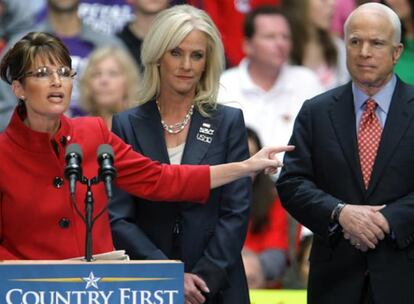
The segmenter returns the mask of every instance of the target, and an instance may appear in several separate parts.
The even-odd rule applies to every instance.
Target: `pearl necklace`
[[[184,129],[189,122],[193,113],[194,105],[193,103],[190,108],[186,114],[183,120],[183,121],[170,125],[166,124],[162,118],[161,119],[162,128],[170,134],[177,134],[184,130]],[[161,116],[161,112],[158,100],[156,100],[157,107],[159,111],[159,112]]]

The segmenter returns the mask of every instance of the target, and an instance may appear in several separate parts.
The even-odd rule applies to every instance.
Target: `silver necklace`
[[[170,125],[166,124],[162,118],[161,119],[161,123],[164,130],[171,134],[176,134],[181,132],[189,122],[193,113],[194,105],[195,104],[192,104],[185,116],[183,120],[183,121]],[[157,107],[161,117],[161,112],[158,100],[156,100]]]

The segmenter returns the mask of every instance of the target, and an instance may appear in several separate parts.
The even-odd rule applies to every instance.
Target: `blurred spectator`
[[[300,238],[296,259],[297,257],[298,271],[299,278],[301,282],[300,282],[303,286],[307,286],[309,273],[309,258],[312,245],[313,238],[313,234],[309,233]]]
[[[331,24],[331,29],[332,33],[341,38],[343,38],[344,34],[343,27],[346,19],[356,6],[357,5],[355,0],[336,0],[334,6],[334,7]]]
[[[5,38],[1,37],[0,38],[0,56],[2,53],[2,51],[5,46],[6,42]]]
[[[243,251],[243,260],[247,277],[249,288],[271,288],[280,287],[283,276],[288,265],[288,224],[286,211],[282,207],[275,187],[270,177],[264,173],[260,173],[254,178],[253,185],[253,198],[251,208],[249,228]],[[253,130],[248,128],[247,131],[250,156],[254,154],[262,148],[260,141],[257,134]]]
[[[125,49],[114,47],[103,47],[97,49],[90,54],[86,65],[80,78],[80,105],[86,113],[103,117],[110,130],[111,128],[112,118],[113,114],[137,105],[137,95],[139,80],[138,72],[134,65],[134,61]]]
[[[7,126],[9,122],[12,115],[14,109],[17,104],[17,99],[11,90],[9,85],[3,81],[0,81],[0,132],[2,132]]]
[[[78,9],[78,14],[83,23],[87,25],[94,30],[110,35],[114,34],[122,29],[125,24],[134,18],[131,6],[126,2],[129,0],[81,0]],[[48,13],[46,4],[47,0],[35,0],[38,2],[43,2],[43,7],[39,11],[35,20],[39,23],[47,19]]]
[[[116,35],[124,42],[132,56],[135,60],[140,70],[142,70],[141,55],[141,47],[143,39],[145,35],[148,31],[150,25],[152,21],[158,13],[169,6],[170,0],[126,0],[134,9],[135,19],[129,23],[125,25],[121,32]]]
[[[221,33],[227,59],[227,64],[230,66],[235,66],[239,64],[244,55],[242,46],[243,42],[243,22],[245,14],[249,12],[254,8],[265,5],[274,5],[279,4],[280,0],[218,0],[187,0],[187,3],[198,7],[205,10],[211,17]]]
[[[122,29],[125,24],[133,19],[133,12],[128,0],[81,0],[78,10],[78,14],[82,21],[94,30],[110,35],[114,34]]]
[[[371,2],[380,2],[377,0],[335,0],[335,5],[332,18],[331,27],[332,33],[341,38],[345,37],[344,36],[344,24],[346,19],[353,10],[358,6],[364,3]]]
[[[331,23],[334,4],[334,0],[282,0],[282,7],[287,14],[291,22],[292,30],[293,46],[291,56],[292,63],[308,67],[316,73],[321,83],[325,89],[329,89],[345,83],[350,80],[346,67],[345,50],[345,46],[342,40],[331,33]]]
[[[402,36],[401,38],[404,45],[404,49],[402,54],[399,60],[394,69],[397,75],[404,81],[411,84],[414,84],[414,0],[385,0],[383,2],[394,10],[400,18],[402,26]]]
[[[34,10],[31,9],[31,7],[27,1],[21,0],[0,0],[0,58],[9,40],[21,33],[24,33],[33,27]],[[0,131],[4,130],[8,123],[12,114],[14,108],[17,103],[17,100],[10,88],[5,82],[0,81]]]
[[[221,76],[221,86],[219,92],[219,102],[241,108],[244,114],[246,125],[258,133],[262,143],[267,146],[287,144],[291,134],[294,120],[303,102],[321,92],[322,88],[315,74],[307,68],[288,64],[289,56],[291,49],[291,36],[289,24],[283,13],[275,6],[257,7],[246,15],[244,30],[244,49],[246,56],[242,61],[239,66],[226,71]]]
[[[0,0],[0,40],[0,44],[5,45],[9,39],[22,32],[26,32],[33,27],[34,19],[34,11],[30,9],[31,7],[26,1],[22,0]],[[0,53],[1,55],[1,48]]]
[[[109,45],[124,47],[123,42],[113,36],[106,35],[95,31],[81,21],[77,14],[79,4],[79,0],[68,0],[64,1],[58,0],[47,0],[48,15],[47,20],[37,25],[34,30],[52,33],[60,38],[68,48],[72,59],[72,67],[79,75],[82,70],[89,53],[98,47]],[[78,104],[79,94],[79,87],[78,78],[75,78],[70,109],[68,115],[72,116],[83,115],[84,113],[80,108]],[[13,45],[22,35],[17,35],[9,44],[9,46]],[[1,89],[6,86],[1,86]],[[7,90],[11,89],[6,87]]]

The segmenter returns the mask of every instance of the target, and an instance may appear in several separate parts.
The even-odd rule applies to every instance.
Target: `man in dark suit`
[[[283,169],[277,184],[280,197],[285,208],[300,222],[311,229],[315,235],[310,257],[310,269],[308,291],[308,303],[329,304],[374,303],[378,304],[401,303],[414,303],[414,294],[411,290],[414,269],[414,87],[403,83],[392,71],[402,52],[400,22],[396,14],[386,6],[376,3],[368,3],[357,8],[348,18],[345,25],[345,34],[348,69],[352,77],[352,83],[334,89],[305,102],[296,120],[291,142],[297,148],[285,156]]]

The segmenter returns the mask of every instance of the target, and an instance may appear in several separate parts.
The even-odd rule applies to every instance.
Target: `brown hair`
[[[260,233],[269,225],[270,221],[270,211],[275,202],[275,201],[278,196],[275,186],[270,177],[262,172],[254,178],[253,185],[252,200],[250,217],[251,221],[251,233],[256,234]],[[262,145],[259,138],[257,134],[254,130],[247,127],[247,134],[249,139],[253,141],[259,150],[262,148]]]
[[[60,39],[50,34],[42,32],[30,32],[22,38],[10,49],[5,54],[0,64],[0,73],[1,79],[10,84],[15,80],[20,80],[29,69],[30,69],[37,58],[42,58],[54,63],[59,63],[71,68],[71,60],[68,49],[66,47]]]
[[[285,13],[291,26],[292,39],[291,62],[297,65],[303,65],[303,62],[305,54],[305,48],[310,39],[309,30],[312,26],[312,22],[309,16],[309,0],[282,0],[281,4],[281,8]],[[317,29],[318,40],[322,48],[324,58],[328,66],[336,66],[337,62],[338,52],[333,39],[329,32],[321,29]]]
[[[245,38],[249,39],[253,38],[254,35],[256,31],[255,23],[256,17],[264,15],[269,16],[278,15],[276,16],[281,16],[285,18],[288,23],[289,21],[285,13],[279,7],[270,5],[262,5],[264,6],[259,6],[255,8],[245,15],[243,26],[243,33]]]

